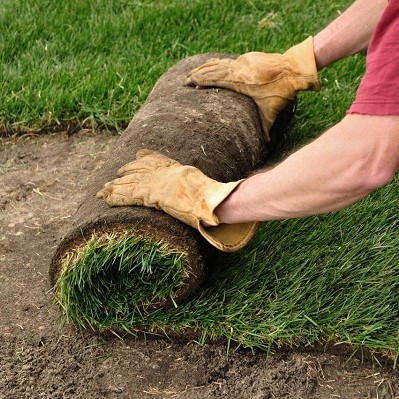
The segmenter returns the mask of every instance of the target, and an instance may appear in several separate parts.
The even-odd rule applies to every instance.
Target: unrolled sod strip
[[[159,79],[148,98],[110,152],[108,160],[101,169],[95,172],[87,188],[87,196],[79,207],[60,242],[52,259],[49,273],[56,297],[70,321],[95,327],[113,324],[112,320],[130,312],[144,312],[148,309],[173,306],[185,299],[201,285],[209,258],[214,250],[194,229],[157,210],[140,207],[109,207],[103,200],[96,198],[96,193],[106,182],[115,179],[118,168],[134,159],[137,151],[141,149],[154,149],[182,163],[197,167],[210,177],[222,182],[234,181],[247,176],[264,162],[270,147],[263,139],[257,109],[252,100],[234,92],[212,88],[200,90],[183,85],[188,72],[216,54],[207,54],[189,58],[175,65]]]

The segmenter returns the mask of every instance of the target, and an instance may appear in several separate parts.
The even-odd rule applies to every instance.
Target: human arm
[[[221,223],[235,223],[247,221],[276,220],[320,214],[341,209],[359,200],[378,188],[388,183],[399,168],[399,116],[381,116],[347,115],[342,121],[327,131],[314,141],[295,152],[275,167],[250,177],[240,184],[232,194],[216,208],[215,213]]]
[[[318,71],[341,59],[345,58],[362,50],[367,48],[373,32],[387,4],[387,0],[356,0],[353,4],[334,20],[325,28],[314,36],[314,52]]]
[[[193,70],[187,78],[186,84],[190,85],[223,87],[246,95],[252,98],[257,105],[260,112],[262,127],[266,141],[270,140],[268,133],[278,113],[287,106],[301,90],[318,90],[320,86],[317,75],[317,71],[338,60],[346,57],[367,47],[373,31],[387,3],[387,0],[357,0],[344,12],[313,38],[308,38],[303,42],[290,48],[283,54],[252,52],[241,55],[236,60],[228,59],[213,59]]]
[[[221,183],[211,179],[194,167],[182,165],[160,154],[147,150],[140,152],[137,159],[121,168],[118,173],[119,178],[106,184],[97,196],[105,200],[110,206],[141,205],[161,209],[192,227],[197,228],[204,237],[216,247],[225,251],[234,251],[245,245],[254,234],[257,221],[284,219],[308,216],[338,210],[355,202],[379,187],[388,183],[399,168],[399,116],[380,116],[348,115],[341,122],[273,168],[259,173],[242,181]]]

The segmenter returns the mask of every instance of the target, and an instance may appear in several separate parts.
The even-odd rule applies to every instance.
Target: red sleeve
[[[366,72],[361,82],[357,92],[355,100],[347,113],[353,113],[375,115],[399,115],[399,0],[390,0],[380,20],[377,25],[373,34],[368,48],[366,60]]]

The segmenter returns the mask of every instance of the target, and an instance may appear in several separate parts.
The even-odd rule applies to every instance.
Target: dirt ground
[[[146,342],[125,337],[104,336],[88,331],[79,331],[74,327],[60,322],[58,310],[53,304],[48,279],[49,261],[58,239],[84,195],[86,183],[92,172],[101,166],[118,135],[107,132],[82,131],[71,136],[62,133],[42,136],[29,135],[10,139],[0,139],[0,317],[0,399],[41,398],[188,398],[291,399],[298,398],[369,398],[388,399],[399,398],[399,373],[388,366],[382,367],[355,357],[348,361],[348,355],[337,355],[312,351],[279,352],[269,358],[263,353],[239,349],[226,354],[226,345],[213,343],[201,346],[194,342],[175,342],[162,339],[153,339]]]

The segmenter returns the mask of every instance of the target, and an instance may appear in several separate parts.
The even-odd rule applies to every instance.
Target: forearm
[[[341,123],[335,126],[311,143],[296,152],[272,169],[253,176],[244,181],[215,211],[221,223],[235,223],[247,221],[275,220],[302,217],[329,212],[343,208],[359,200],[378,187],[387,183],[399,166],[399,118],[384,117],[392,128],[372,127],[374,117],[354,116],[347,116]]]
[[[356,0],[350,7],[314,37],[314,49],[317,67],[320,70],[338,60],[367,48],[373,31],[387,4],[387,0]]]

